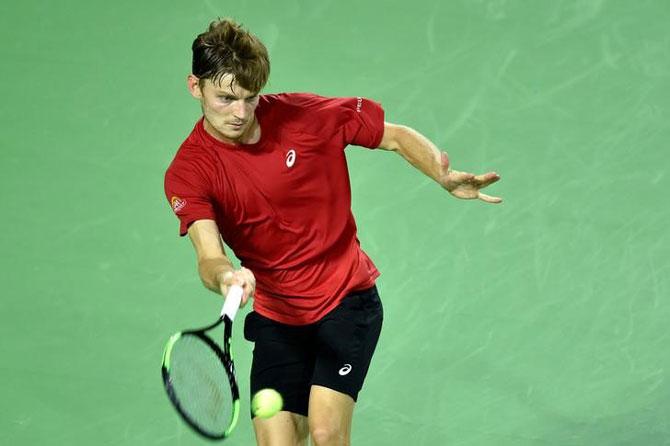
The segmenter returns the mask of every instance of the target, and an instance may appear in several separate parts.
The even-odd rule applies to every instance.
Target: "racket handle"
[[[227,293],[221,313],[221,316],[227,315],[231,321],[233,321],[238,310],[239,309],[243,294],[243,289],[238,285],[231,285]]]

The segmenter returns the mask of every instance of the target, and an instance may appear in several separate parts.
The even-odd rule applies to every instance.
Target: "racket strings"
[[[219,435],[225,432],[231,421],[233,410],[233,402],[225,368],[217,355],[203,340],[193,335],[184,335],[173,345],[170,358],[170,383],[174,396],[177,400],[180,408],[189,419],[201,429],[210,434]]]

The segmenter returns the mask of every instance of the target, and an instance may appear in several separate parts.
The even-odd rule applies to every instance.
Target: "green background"
[[[670,51],[670,3],[666,1],[563,0],[341,1],[46,1],[27,0],[0,5],[0,118],[0,242],[0,445],[204,445],[181,423],[165,397],[159,371],[163,345],[174,330],[207,324],[218,312],[219,300],[200,285],[190,242],[177,237],[177,222],[163,196],[161,176],[199,115],[199,105],[186,91],[192,39],[218,16],[235,17],[259,36],[270,49],[273,70],[266,91],[310,91],[326,95],[367,96],[383,103],[389,121],[413,126],[450,153],[453,168],[474,172],[498,171],[503,179],[488,192],[506,199],[502,206],[456,200],[392,153],[348,148],[354,204],[362,244],[382,272],[379,285],[386,312],[384,331],[353,421],[354,445],[670,445],[669,231]],[[241,386],[246,395],[251,345],[242,340],[240,323],[234,340]],[[253,444],[251,424],[245,415],[230,444]]]

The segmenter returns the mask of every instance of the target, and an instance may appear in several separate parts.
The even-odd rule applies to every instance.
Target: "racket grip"
[[[227,315],[231,321],[233,321],[237,312],[239,309],[243,294],[243,289],[238,285],[231,285],[227,293],[221,313],[221,316]]]

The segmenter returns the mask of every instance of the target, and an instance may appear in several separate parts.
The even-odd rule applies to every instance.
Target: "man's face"
[[[217,138],[230,143],[246,142],[245,138],[253,127],[255,116],[255,110],[258,105],[258,93],[248,91],[237,84],[231,75],[227,74],[221,78],[220,83],[213,83],[209,78],[199,83],[199,79],[192,75],[188,78],[189,89],[194,97],[200,100],[204,117],[209,123],[209,131],[214,133]]]

